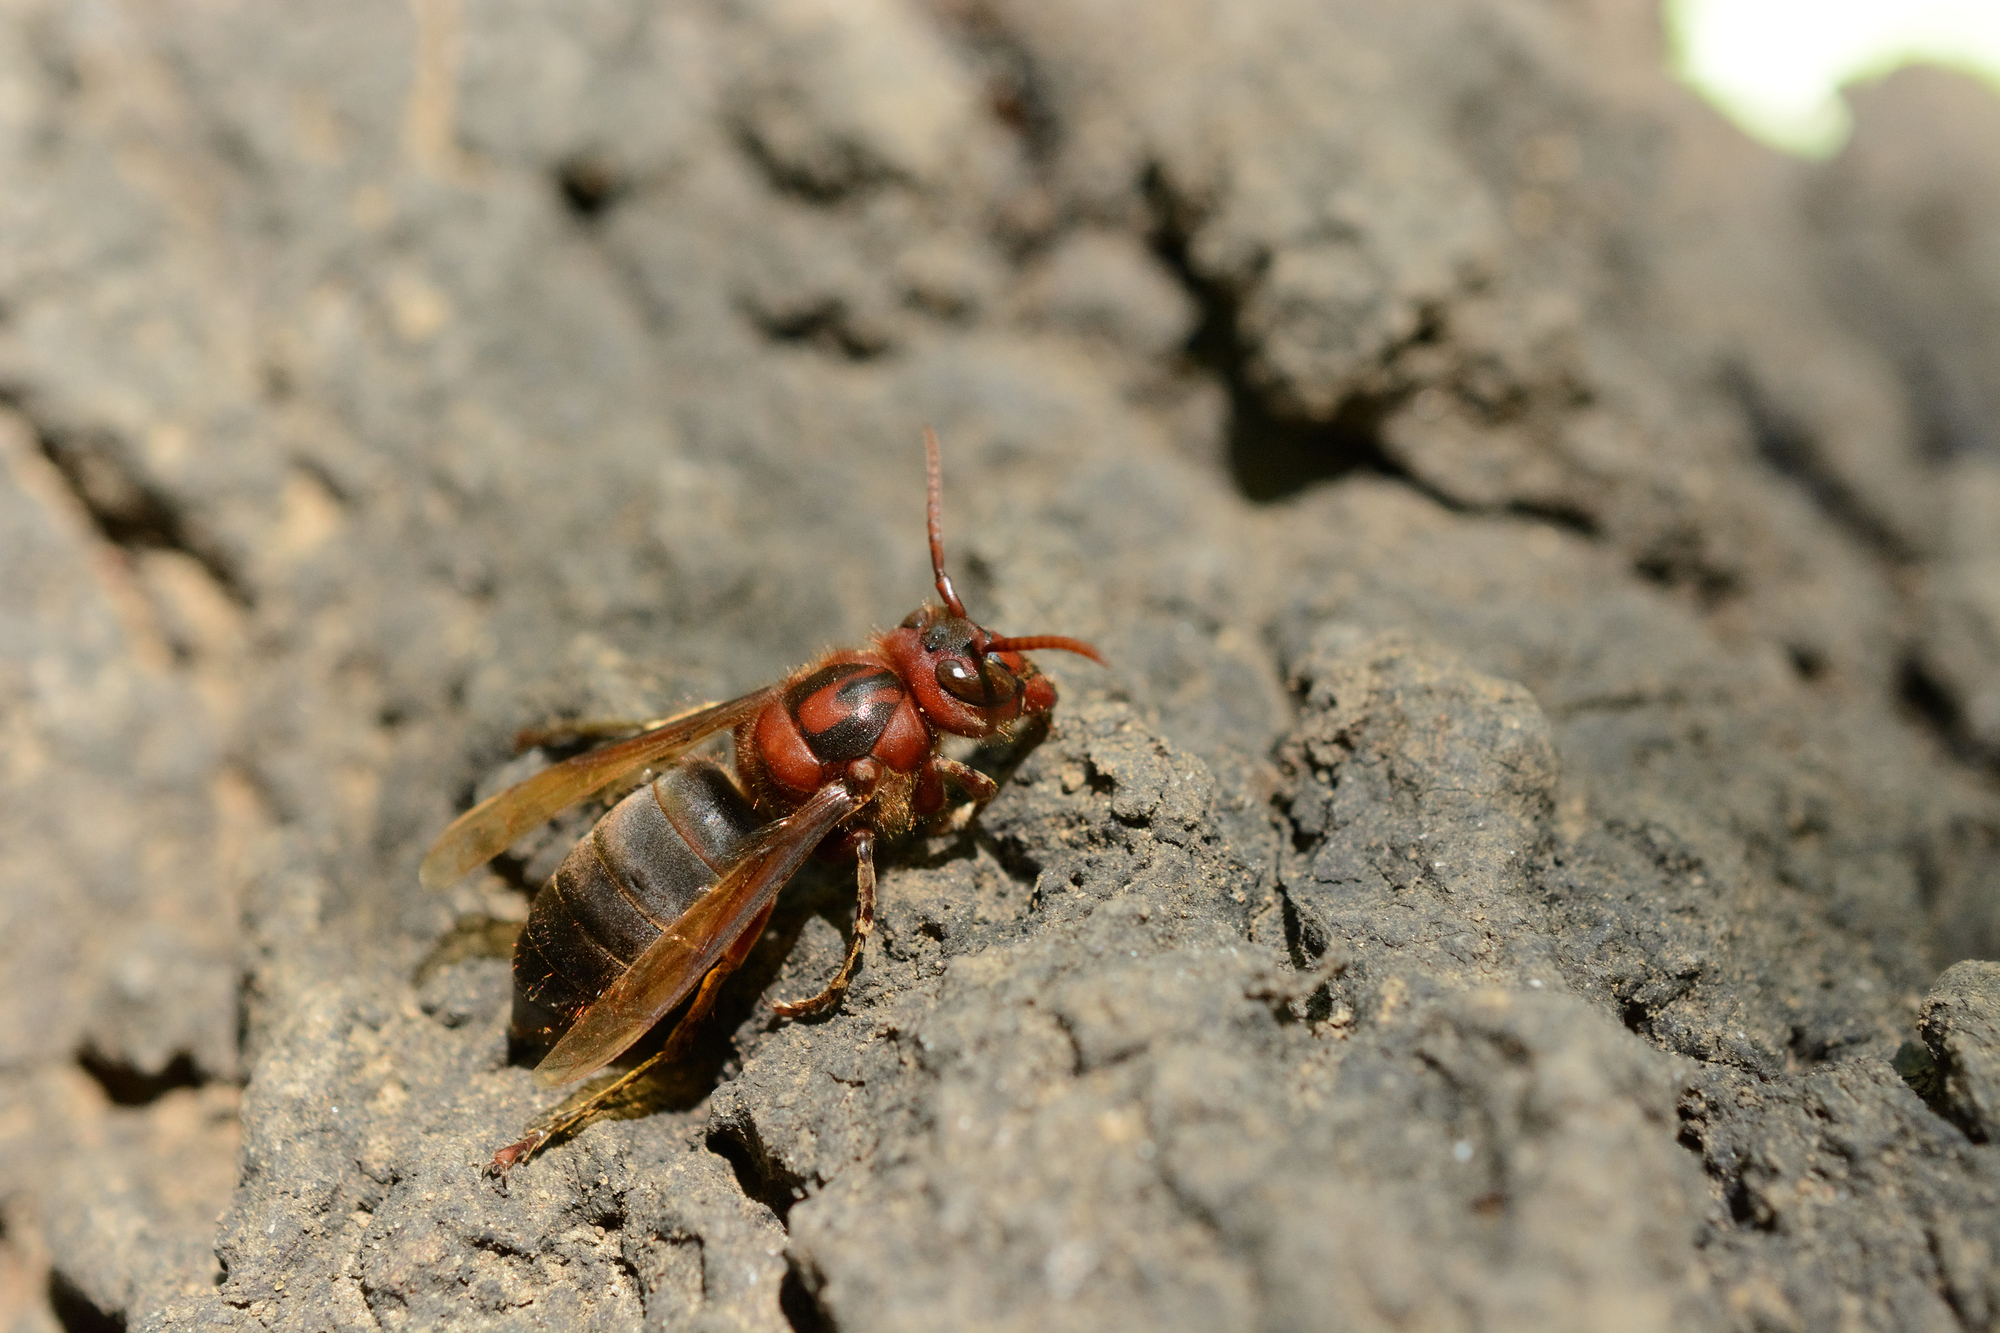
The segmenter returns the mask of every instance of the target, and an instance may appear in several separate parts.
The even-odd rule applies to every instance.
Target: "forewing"
[[[767,827],[729,871],[669,927],[598,999],[588,1006],[537,1068],[536,1079],[551,1087],[587,1077],[624,1052],[685,997],[783,887],[822,838],[861,804],[844,786],[828,786],[790,816]]]
[[[420,881],[427,889],[440,890],[501,852],[526,832],[642,767],[670,763],[707,737],[750,716],[777,697],[782,687],[774,685],[728,702],[689,711],[633,738],[591,751],[558,764],[474,806],[452,823],[431,849],[420,867]]]

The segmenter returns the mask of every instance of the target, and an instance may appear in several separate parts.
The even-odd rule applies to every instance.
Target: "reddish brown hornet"
[[[1092,645],[1063,636],[1002,637],[972,622],[945,572],[941,531],[941,466],[936,435],[926,430],[929,542],[940,606],[925,604],[867,648],[832,651],[778,684],[667,720],[638,735],[563,762],[471,808],[446,830],[422,863],[424,885],[444,888],[564,809],[650,767],[665,771],[620,800],[573,849],[535,898],[515,952],[513,1034],[521,1042],[553,1045],[535,1072],[545,1085],[572,1084],[618,1059],[692,993],[693,1001],[659,1053],[589,1100],[550,1117],[495,1156],[491,1169],[504,1173],[658,1060],[677,1058],[714,1003],[723,980],[745,960],[771,915],[776,896],[814,849],[857,858],[856,924],[844,963],[823,992],[807,1000],[773,1005],[782,1018],[810,1017],[840,1003],[874,922],[876,842],[969,819],[997,792],[992,779],[939,753],[943,735],[1008,739],[1044,721],[1058,700],[1055,687],[1023,653],[1052,648],[1104,661]],[[733,729],[737,774],[686,752],[725,727]]]

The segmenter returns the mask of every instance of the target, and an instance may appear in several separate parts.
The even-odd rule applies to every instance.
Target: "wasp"
[[[845,959],[819,995],[772,1005],[781,1019],[812,1017],[839,1005],[860,960],[875,917],[877,842],[968,823],[998,791],[992,778],[941,753],[943,737],[1011,740],[1047,725],[1058,691],[1024,653],[1060,649],[1106,664],[1091,644],[1060,635],[998,636],[971,620],[944,567],[941,454],[935,432],[926,429],[927,525],[935,587],[943,605],[926,604],[864,648],[833,650],[775,684],[653,724],[639,734],[568,759],[474,806],[448,827],[421,863],[420,879],[430,889],[445,887],[568,807],[640,778],[569,852],[534,898],[514,951],[513,1039],[548,1048],[535,1073],[544,1086],[572,1085],[617,1060],[685,1000],[693,999],[658,1053],[594,1096],[551,1115],[496,1155],[488,1170],[503,1175],[657,1061],[677,1059],[763,931],[780,891],[814,852],[856,862],[856,916]],[[735,772],[688,752],[725,728],[732,731]]]

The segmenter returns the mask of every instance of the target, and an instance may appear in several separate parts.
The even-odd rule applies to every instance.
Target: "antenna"
[[[1084,656],[1102,666],[1108,667],[1108,663],[1094,646],[1076,638],[1058,635],[989,638],[984,645],[984,652],[1059,650]]]
[[[941,529],[942,485],[940,445],[935,430],[927,426],[924,432],[928,479],[928,531],[936,588],[951,614],[970,620],[945,570]],[[1081,655],[1104,667],[1109,665],[1096,648],[1084,641],[1067,636],[1047,635],[1016,637],[995,637],[975,625],[970,648],[976,663],[989,653],[1002,651],[1059,650]]]
[[[957,594],[945,569],[941,526],[942,482],[940,447],[935,430],[926,426],[924,432],[928,479],[928,532],[936,588],[951,613],[960,618],[968,618],[963,604]]]

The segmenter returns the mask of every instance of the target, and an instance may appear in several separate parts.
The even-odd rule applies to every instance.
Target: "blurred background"
[[[1779,148],[1818,159],[1833,156],[1848,139],[1854,121],[1842,87],[1872,83],[1909,64],[1926,63],[1962,71],[1992,84],[2000,81],[2000,10],[1976,0],[1919,0],[1915,3],[1843,0],[1817,5],[1794,0],[1669,0],[1664,13],[1674,70],[1753,137]]]

